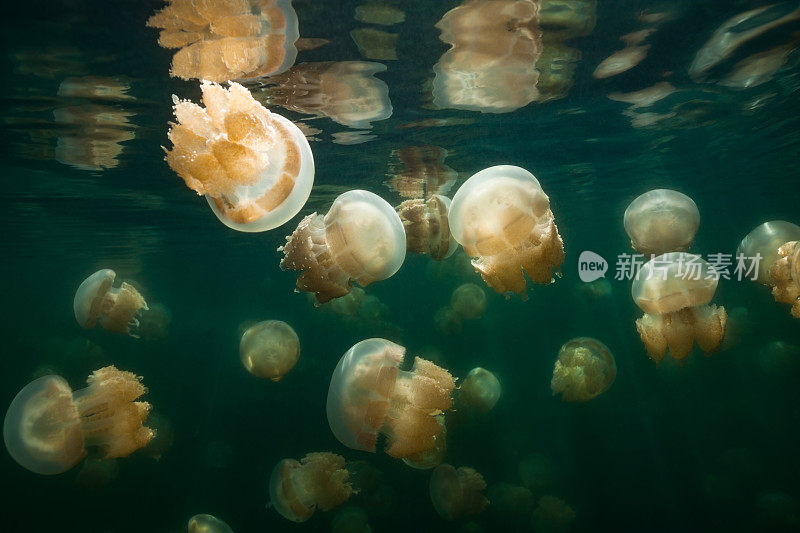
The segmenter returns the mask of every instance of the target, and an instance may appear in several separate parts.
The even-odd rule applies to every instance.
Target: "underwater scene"
[[[3,530],[14,533],[499,532],[800,532],[800,0],[31,0],[6,6],[3,27],[1,236],[3,245],[0,386],[4,448],[1,455]]]

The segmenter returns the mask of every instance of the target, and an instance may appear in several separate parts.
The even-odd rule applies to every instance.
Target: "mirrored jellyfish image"
[[[442,195],[448,194],[451,188],[458,178],[458,173],[444,162],[449,152],[441,147],[429,145],[405,146],[392,151],[392,156],[395,161],[391,162],[389,166],[390,179],[384,183],[403,198],[420,199],[425,199],[437,194]]]
[[[491,411],[497,403],[501,395],[501,386],[499,381],[495,375],[489,371],[481,367],[476,367],[470,371],[460,384],[458,388],[458,405],[480,413],[485,413]]]
[[[298,127],[286,118],[271,112],[255,101],[246,88],[232,81],[228,90],[220,85],[203,81],[201,85],[204,107],[173,96],[176,122],[170,126],[168,136],[173,145],[173,149],[166,149],[166,159],[171,169],[183,179],[188,187],[206,198],[213,212],[227,226],[238,231],[249,232],[265,231],[282,225],[298,213],[309,197],[314,177],[314,161],[308,142]]]
[[[280,514],[287,519],[297,523],[307,521],[317,509],[327,511],[339,506],[349,499],[353,491],[343,457],[329,452],[308,453],[300,462],[293,459],[283,459],[273,469],[269,483],[270,504]]]
[[[616,376],[616,364],[610,349],[604,344],[596,339],[585,337],[579,337],[569,341],[562,346],[555,363],[551,383],[553,394],[562,394],[562,400],[570,402],[584,402],[592,399],[604,392],[613,384]]]
[[[715,294],[718,283],[718,272],[699,256],[681,252],[672,252],[655,257],[643,265],[632,285],[632,296],[635,302],[646,314],[636,321],[637,329],[651,359],[659,364],[668,350],[672,357],[681,362],[691,353],[695,341],[706,354],[716,350],[723,340],[727,321],[727,314],[724,308],[709,304]]]
[[[233,533],[233,530],[223,521],[209,514],[199,514],[191,517],[188,523],[188,533]]]
[[[624,213],[624,227],[635,250],[646,255],[657,255],[669,252],[678,252],[687,250],[692,243],[700,223],[700,216],[698,208],[692,199],[677,191],[666,189],[657,189],[646,192],[633,200]]]
[[[476,514],[481,512],[490,501],[481,493],[486,488],[486,484],[481,474],[469,467],[463,467],[455,468],[448,464],[441,464],[434,469],[431,476],[429,487],[431,500],[438,514],[446,520],[452,521],[462,517]]]
[[[34,473],[46,475],[58,474],[69,470],[87,456],[87,448],[97,449],[103,459],[126,457],[149,442],[155,433],[143,424],[151,408],[150,403],[134,401],[147,392],[139,376],[110,366],[94,371],[87,379],[88,387],[73,392],[66,380],[56,375],[44,376],[29,383],[15,396],[6,414],[3,427],[4,440],[8,452],[17,463]]]
[[[401,219],[389,203],[373,193],[362,190],[351,190],[338,196],[325,216],[314,213],[303,218],[284,246],[278,249],[285,254],[280,264],[282,269],[302,271],[296,284],[298,290],[315,293],[319,304],[347,294],[350,290],[351,279],[363,286],[379,280],[387,279],[399,270],[405,258],[406,248],[406,238]]]
[[[553,282],[553,270],[559,268],[564,259],[563,243],[555,223],[549,199],[534,176],[526,170],[516,166],[502,165],[484,169],[468,179],[454,195],[449,214],[450,229],[454,237],[472,259],[472,265],[488,285],[499,293],[523,293],[526,287],[525,272],[534,283],[545,284]]]
[[[442,463],[446,454],[447,447],[446,442],[447,429],[446,428],[445,417],[443,414],[435,415],[436,420],[440,427],[440,431],[434,437],[435,442],[432,448],[422,453],[414,459],[404,458],[402,459],[404,463],[413,468],[421,470],[425,470],[433,468]]]
[[[792,317],[800,318],[800,226],[784,221],[769,221],[760,225],[753,230],[742,240],[737,249],[737,257],[743,257],[746,263],[755,264],[759,256],[754,280],[770,288],[776,301],[790,305]]]
[[[92,329],[99,323],[102,328],[114,332],[128,335],[138,338],[139,334],[138,330],[141,313],[149,309],[145,300],[135,287],[125,282],[117,287],[113,286],[117,274],[112,269],[102,269],[87,277],[79,286],[74,297],[73,308],[76,320],[81,327],[87,329]]]
[[[439,195],[433,195],[426,200],[414,199],[404,201],[396,209],[403,224],[406,236],[406,245],[409,252],[428,255],[434,260],[438,261],[453,255],[458,245],[450,232],[448,217],[448,212],[451,202],[449,198]]]
[[[161,30],[158,41],[162,48],[178,49],[173,58],[169,75],[187,80],[191,78],[219,82],[230,80],[256,78],[285,71],[294,64],[297,53],[295,44],[299,37],[297,15],[289,0],[225,0],[213,2],[198,0],[167,0],[167,5],[148,19],[147,26]]]
[[[240,346],[240,356],[243,366],[253,375],[260,378],[269,379],[276,382],[281,380],[297,363],[300,353],[300,344],[298,336],[290,325],[282,321],[276,320],[266,320],[258,323],[248,328],[241,337]]]
[[[425,453],[435,447],[442,428],[436,417],[452,406],[451,394],[456,383],[448,371],[416,356],[411,370],[401,370],[406,348],[384,339],[374,338],[359,342],[348,350],[339,362],[332,376],[327,401],[327,418],[332,431],[341,443],[353,449],[375,452],[378,436],[383,434],[387,439],[385,450],[388,455],[397,458],[406,458],[416,462],[422,461]]]

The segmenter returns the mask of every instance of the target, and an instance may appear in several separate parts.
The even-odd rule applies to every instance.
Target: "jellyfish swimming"
[[[632,285],[632,296],[635,302],[646,314],[636,321],[636,327],[650,357],[658,364],[669,349],[670,356],[681,362],[691,353],[695,341],[706,354],[715,351],[723,340],[727,319],[725,308],[710,304],[718,284],[718,272],[699,256],[682,252],[672,252],[655,257],[643,265]]]
[[[318,508],[326,512],[346,502],[354,491],[349,481],[349,473],[345,466],[345,459],[337,454],[326,452],[308,453],[300,462],[293,459],[283,459],[273,469],[269,483],[270,502],[277,512],[287,519],[297,523],[307,521]]]
[[[483,289],[472,283],[461,284],[452,294],[451,299],[451,307],[458,316],[465,320],[478,320],[483,314],[487,305],[487,299]]]
[[[402,202],[396,209],[402,222],[406,235],[408,252],[420,254],[427,254],[434,260],[439,261],[451,256],[458,247],[450,232],[448,217],[448,212],[451,202],[449,198],[439,195],[433,195],[426,200],[420,199],[412,199]]]
[[[426,360],[415,357],[412,370],[401,370],[406,348],[384,339],[372,338],[360,342],[351,347],[340,360],[332,376],[327,401],[327,418],[332,431],[340,442],[353,449],[375,452],[378,434],[386,435],[387,440],[385,452],[392,457],[421,461],[424,453],[435,447],[442,427],[435,417],[452,407],[451,394],[456,383],[448,371]]]
[[[86,329],[92,329],[99,323],[102,328],[114,332],[128,335],[139,338],[139,320],[142,312],[149,309],[146,301],[134,286],[124,282],[118,287],[113,286],[117,274],[112,269],[101,269],[88,277],[81,283],[75,294],[73,305],[74,315],[79,325]]]
[[[458,388],[458,400],[459,404],[477,412],[484,413],[491,411],[499,400],[501,393],[501,386],[499,381],[495,375],[489,371],[480,367],[476,367],[470,371],[463,380]]]
[[[300,345],[298,336],[290,325],[282,321],[276,320],[266,320],[258,323],[248,328],[241,337],[240,346],[240,356],[243,366],[253,375],[260,378],[269,379],[276,382],[281,380],[297,363],[300,353]]]
[[[435,468],[431,476],[429,488],[431,500],[438,514],[446,520],[451,521],[463,516],[473,515],[482,511],[489,502],[481,492],[486,488],[486,484],[481,474],[469,467],[461,467],[457,469],[448,464],[441,464]]]
[[[771,288],[774,300],[791,306],[792,317],[800,318],[800,226],[784,221],[769,221],[760,225],[753,230],[742,240],[737,249],[737,259],[741,258],[746,262],[750,261],[757,266],[755,281]]]
[[[191,517],[188,523],[188,533],[233,533],[232,529],[223,521],[209,514],[199,514]]]
[[[441,428],[434,438],[434,446],[430,449],[420,454],[413,459],[407,458],[402,459],[404,463],[413,468],[423,470],[432,469],[443,462],[446,452],[446,437],[447,433],[445,421],[445,417],[442,413],[434,417]]]
[[[58,375],[44,376],[29,383],[15,396],[6,414],[3,427],[4,440],[8,452],[17,463],[35,473],[45,475],[59,474],[72,468],[87,455],[87,448],[97,448],[103,459],[126,457],[149,443],[155,433],[143,424],[151,408],[150,403],[134,401],[147,392],[139,377],[130,372],[121,371],[110,365],[95,371],[87,379],[88,387],[73,392],[66,380]]]
[[[297,282],[297,289],[315,294],[320,304],[347,294],[350,290],[351,279],[363,286],[391,277],[401,266],[405,258],[406,248],[406,238],[402,222],[395,211],[385,200],[370,192],[362,190],[350,190],[338,196],[325,216],[314,213],[303,218],[283,247],[278,249],[285,254],[280,264],[281,268],[302,271]]]
[[[592,399],[604,392],[613,384],[616,376],[616,364],[610,349],[600,341],[589,337],[579,337],[569,341],[562,346],[555,363],[551,383],[553,394],[562,394],[562,399],[569,402],[584,402]]]
[[[174,112],[178,122],[171,125],[168,134],[174,148],[165,150],[167,163],[197,194],[205,196],[214,214],[228,227],[241,232],[261,232],[280,226],[296,215],[309,197],[314,177],[314,161],[308,141],[298,127],[289,120],[266,109],[253,98],[248,89],[234,82],[227,89],[215,83],[203,81],[201,87],[204,107],[174,96]]]
[[[544,193],[537,179],[527,170],[514,166],[502,165],[488,168],[476,173],[465,182],[454,195],[449,214],[450,229],[455,239],[472,259],[472,265],[488,285],[499,293],[524,293],[526,286],[524,272],[534,283],[547,284],[552,282],[554,269],[558,270],[564,259],[563,243],[555,223],[548,196]]]
[[[700,223],[700,214],[695,202],[689,197],[677,191],[666,189],[655,189],[640,195],[629,204],[624,214],[624,227],[634,249],[643,254],[650,255],[657,255],[668,252],[678,252],[687,250],[692,243]]]

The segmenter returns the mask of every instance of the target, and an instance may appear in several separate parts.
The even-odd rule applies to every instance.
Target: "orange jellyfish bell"
[[[306,522],[318,508],[326,512],[346,502],[354,491],[349,481],[349,473],[345,466],[345,458],[329,452],[308,453],[300,462],[293,459],[283,459],[276,465],[271,474],[269,490],[271,503],[275,510],[285,518],[294,522]]]
[[[440,195],[433,195],[426,200],[419,198],[404,201],[396,209],[402,221],[407,240],[407,250],[413,253],[427,254],[433,259],[437,261],[450,257],[457,250],[458,245],[451,235],[448,220],[448,212],[451,202],[450,198]]]
[[[429,488],[431,500],[438,514],[446,520],[451,521],[463,516],[473,515],[482,511],[489,502],[481,492],[486,488],[486,484],[481,474],[469,467],[461,467],[457,469],[448,464],[441,464],[434,469],[430,478]]]
[[[101,269],[85,279],[78,288],[74,297],[73,306],[74,314],[78,323],[82,328],[89,329],[94,328],[98,322],[105,330],[128,335],[138,338],[141,313],[149,309],[145,300],[134,286],[124,282],[118,287],[113,287],[116,275],[112,269]]]

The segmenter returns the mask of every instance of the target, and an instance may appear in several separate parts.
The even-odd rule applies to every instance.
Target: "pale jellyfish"
[[[645,263],[632,284],[632,298],[646,314],[636,321],[636,327],[650,357],[658,363],[662,360],[668,348],[671,356],[680,362],[691,353],[695,340],[704,352],[708,353],[718,349],[723,339],[728,315],[724,308],[709,304],[715,293],[718,282],[718,274],[713,267],[697,255],[680,252],[673,252],[658,256]]]
[[[563,400],[573,402],[584,402],[594,398],[607,390],[615,380],[616,374],[616,366],[614,358],[609,348],[604,344],[596,339],[585,337],[579,337],[569,341],[561,347],[554,368],[551,383],[553,394],[562,394]]]
[[[553,269],[558,269],[564,260],[564,247],[553,217],[548,196],[544,193],[537,179],[527,170],[515,166],[501,165],[485,169],[470,177],[454,195],[449,214],[451,233],[472,259],[472,265],[488,285],[499,293],[511,292],[524,293],[526,285],[524,272],[536,283],[547,284],[553,281]]]
[[[297,289],[315,293],[319,304],[347,294],[350,290],[351,279],[365,287],[373,282],[389,278],[399,270],[405,258],[406,248],[406,238],[402,223],[396,212],[385,200],[370,192],[362,190],[351,190],[338,196],[325,216],[314,213],[303,218],[284,246],[279,248],[285,255],[280,264],[281,268],[301,271],[297,284]]]
[[[449,372],[428,361],[417,357],[411,370],[400,370],[406,348],[384,339],[374,338],[361,341],[348,350],[339,362],[332,376],[327,401],[327,418],[332,431],[339,441],[353,449],[375,452],[378,434],[387,436],[386,453],[395,458],[408,458],[414,461],[422,461],[424,453],[435,447],[442,427],[435,417],[452,407],[451,394],[455,384]]]
[[[16,462],[32,472],[45,475],[59,474],[72,468],[87,455],[87,448],[97,448],[103,459],[126,457],[149,442],[154,436],[152,429],[142,425],[151,408],[150,403],[134,401],[146,392],[139,376],[109,366],[95,371],[87,379],[88,387],[74,392],[62,377],[54,375],[39,378],[26,385],[16,396],[9,407],[5,417],[3,431],[6,448]]]
[[[563,500],[553,496],[547,495],[541,497],[531,517],[531,524],[534,530],[538,533],[564,533],[570,529],[575,519],[576,514],[573,508]]]
[[[266,320],[258,323],[248,328],[241,337],[240,346],[240,356],[243,366],[253,375],[260,378],[269,379],[276,382],[281,380],[297,363],[300,353],[300,345],[298,336],[290,325],[282,321],[274,320]]]
[[[495,375],[484,368],[476,367],[470,371],[463,380],[458,388],[458,396],[459,404],[481,413],[490,412],[499,400],[501,393],[501,386],[499,381]]]
[[[454,253],[458,246],[449,229],[448,212],[451,202],[449,198],[439,195],[433,195],[426,200],[420,199],[413,199],[402,202],[396,209],[403,224],[407,241],[407,250],[412,253],[427,254],[433,259],[437,261],[447,258]]]
[[[446,453],[446,436],[447,432],[445,422],[445,418],[443,414],[438,414],[435,418],[440,427],[440,431],[434,437],[434,446],[430,449],[420,454],[415,459],[403,458],[403,462],[415,469],[425,470],[433,468],[442,463]]]
[[[254,100],[248,89],[234,82],[226,89],[220,85],[204,81],[201,85],[204,107],[173,97],[176,120],[167,134],[174,147],[166,152],[166,162],[183,179],[188,187],[206,198],[213,212],[227,227],[244,232],[260,232],[280,226],[296,215],[308,199],[314,179],[314,161],[308,141],[298,127],[288,119],[270,111]]]
[[[771,221],[762,224],[749,233],[741,242],[737,249],[737,258],[741,257],[747,265],[758,269],[750,278],[770,288],[776,301],[790,305],[792,317],[800,318],[800,226],[784,221]]]
[[[346,502],[354,491],[349,481],[349,473],[345,466],[344,457],[328,452],[308,453],[300,462],[293,459],[284,459],[275,466],[270,477],[269,488],[271,504],[280,515],[294,522],[306,522],[318,508],[326,512]]]
[[[470,467],[461,467],[457,469],[448,464],[440,464],[432,473],[429,486],[431,500],[438,514],[446,520],[451,521],[463,516],[473,515],[482,511],[489,502],[481,492],[487,487],[482,475]]]
[[[451,300],[451,307],[455,313],[465,320],[475,320],[480,318],[486,309],[487,301],[484,291],[478,286],[472,283],[467,283],[460,286],[452,293]]]
[[[655,189],[638,196],[627,208],[624,215],[624,224],[625,230],[631,240],[632,247],[640,253],[648,255],[687,250],[692,243],[700,223],[699,209],[691,198],[677,191],[666,189]]]
[[[128,335],[138,338],[139,318],[142,312],[148,310],[147,303],[134,286],[124,282],[118,287],[113,287],[116,275],[112,269],[102,269],[87,277],[80,285],[75,294],[73,305],[74,312],[77,322],[82,328],[89,329],[94,328],[98,322],[105,330]]]
[[[188,523],[188,533],[233,533],[232,529],[223,521],[209,514],[199,514],[191,517]]]

